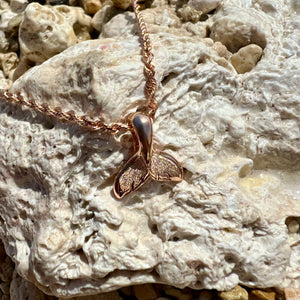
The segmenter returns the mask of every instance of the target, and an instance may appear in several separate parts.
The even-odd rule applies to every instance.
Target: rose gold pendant
[[[152,119],[141,113],[135,113],[130,120],[133,129],[132,133],[135,143],[135,153],[127,162],[115,178],[114,191],[116,198],[120,199],[139,188],[150,178],[157,181],[175,181],[180,182],[183,178],[183,169],[176,159],[170,155],[162,152],[156,153],[152,148],[153,132]]]

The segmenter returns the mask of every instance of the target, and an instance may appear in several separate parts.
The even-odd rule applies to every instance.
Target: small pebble
[[[156,300],[158,296],[153,287],[152,284],[141,284],[143,285],[139,285],[133,286],[133,288],[134,294],[138,300]]]
[[[130,0],[112,0],[113,3],[115,7],[125,10],[131,6],[132,5],[132,1]]]
[[[218,295],[221,300],[248,300],[248,293],[245,289],[238,285],[236,287],[228,291],[223,292],[219,292]]]
[[[299,230],[299,226],[300,228],[299,222],[296,222],[298,221],[294,219],[290,219],[286,221],[287,225],[288,231],[290,233],[297,233]]]
[[[240,48],[238,52],[232,55],[231,60],[231,62],[235,69],[236,69],[237,73],[242,74],[250,71],[255,67],[257,63],[260,59],[262,55],[262,51],[263,51],[261,47],[255,44],[251,44],[244,47]]]
[[[200,11],[205,14],[210,12],[215,9],[220,5],[221,1],[222,0],[189,0],[188,5]]]
[[[98,12],[102,7],[102,2],[101,4],[100,0],[82,0],[83,7],[86,13],[89,14],[94,14]]]
[[[118,13],[118,9],[112,5],[104,5],[102,9],[101,9],[94,15],[91,23],[94,29],[95,29],[100,32],[101,32],[103,25],[106,23],[113,17]]]
[[[184,22],[189,22],[195,23],[199,21],[201,17],[202,13],[202,12],[197,10],[192,7],[188,6],[184,6],[184,7],[178,10],[178,12],[180,16]]]
[[[249,299],[250,300],[275,300],[276,294],[275,292],[267,292],[259,290],[253,290],[250,292]]]
[[[11,53],[0,53],[0,67],[3,71],[3,72],[6,77],[10,77],[11,73],[12,70],[16,69],[17,65],[19,61],[17,54],[13,52],[9,52]],[[10,79],[12,79],[11,77]]]

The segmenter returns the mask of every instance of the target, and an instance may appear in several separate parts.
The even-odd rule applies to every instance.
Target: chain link
[[[88,116],[84,115],[83,116],[79,116],[72,111],[64,112],[58,107],[52,107],[45,104],[39,104],[32,100],[28,100],[21,96],[17,94],[13,94],[6,91],[0,90],[0,98],[5,101],[18,105],[25,106],[29,108],[52,117],[54,117],[63,121],[71,122],[88,129],[94,131],[102,130],[111,134],[115,134],[121,131],[128,130],[129,126],[121,123],[114,123],[108,124],[100,120],[91,120]]]
[[[157,87],[157,83],[155,77],[155,68],[152,62],[154,56],[152,52],[152,44],[149,35],[147,27],[140,10],[140,6],[139,3],[143,3],[145,1],[133,0],[133,8],[135,13],[140,34],[141,42],[143,50],[142,52],[143,56],[143,61],[145,66],[144,68],[146,76],[146,80],[145,91],[147,98],[148,104],[147,102],[146,112],[153,120],[157,108],[158,104],[155,96]]]
[[[28,100],[23,97],[19,94],[13,94],[4,90],[0,90],[0,98],[5,101],[18,105],[25,106],[29,108],[52,117],[54,117],[62,121],[71,122],[93,131],[97,131],[101,130],[111,134],[115,134],[122,131],[127,131],[131,129],[127,124],[117,123],[106,123],[101,120],[92,120],[86,115],[79,116],[73,111],[64,112],[58,107],[52,107],[46,104],[40,104],[33,100],[32,99]],[[141,1],[133,0],[133,7],[135,12],[140,33],[142,47],[144,67],[146,78],[145,92],[147,97],[146,114],[153,119],[157,108],[157,103],[155,96],[157,85],[155,77],[155,66],[152,64],[153,56],[151,43],[148,31],[142,15],[140,11],[140,5]]]

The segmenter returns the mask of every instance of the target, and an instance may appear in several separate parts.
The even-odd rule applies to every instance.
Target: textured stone
[[[236,286],[236,287],[229,291],[226,291],[218,293],[220,300],[248,300],[248,293],[245,289],[240,286]]]
[[[9,89],[12,83],[10,79],[7,79],[2,70],[0,70],[0,89]]]
[[[0,30],[0,51],[3,53],[7,52],[9,48],[9,41],[6,39],[5,34],[3,30]]]
[[[205,14],[210,12],[215,9],[220,5],[221,1],[222,0],[189,0],[187,5]]]
[[[275,300],[276,294],[275,292],[269,292],[258,290],[253,290],[250,292],[249,299],[250,300]]]
[[[102,7],[102,2],[101,4],[100,0],[82,0],[84,9],[87,14],[94,14],[98,12]]]
[[[5,7],[7,8],[2,8],[0,11],[0,21],[1,19],[0,26],[0,30],[2,30],[6,31],[7,28],[10,20],[16,16],[17,14],[12,11],[11,10],[9,7]]]
[[[181,28],[180,20],[173,10],[168,7],[157,7],[149,9],[144,13],[143,17],[151,33],[157,33],[157,34],[165,32],[176,34],[185,35],[189,35],[187,31]],[[125,13],[114,16],[108,23],[103,26],[100,38],[110,38],[125,37],[133,34],[137,34],[138,30],[136,25],[134,13],[132,12],[125,12]]]
[[[83,40],[91,38],[88,33],[90,29],[91,18],[83,13],[85,12],[81,8],[65,6],[64,5],[51,7],[42,6],[37,3],[31,3],[26,8],[24,14],[24,18],[20,26],[20,39],[19,37],[22,59],[28,59],[33,62],[40,63],[69,47]],[[83,34],[84,31],[88,34]]]
[[[231,56],[231,62],[234,67],[239,74],[242,74],[250,71],[255,67],[257,63],[260,59],[262,55],[262,49],[260,46],[253,44],[246,46],[239,49],[239,51]]]
[[[226,46],[229,51],[236,52],[241,48],[250,44],[256,44],[265,49],[267,37],[272,37],[270,23],[264,18],[260,12],[252,8],[243,8],[229,7],[225,6],[214,15],[214,20],[211,26],[211,32],[210,37],[215,41],[219,41]]]
[[[92,25],[97,31],[101,32],[103,25],[106,23],[114,16],[119,12],[117,8],[116,8],[112,5],[104,5],[102,9],[97,12],[94,16],[92,20]]]
[[[289,233],[297,233],[299,230],[300,225],[298,220],[297,220],[293,218],[288,218],[286,221],[286,223]]]
[[[202,12],[197,10],[194,8],[190,6],[184,6],[184,7],[179,9],[178,12],[183,21],[185,22],[189,21],[195,23],[199,21],[201,17],[202,13]]]
[[[248,1],[235,1],[223,2],[216,13],[203,22],[212,25],[225,16],[224,11],[242,24],[244,13],[249,17],[240,27],[245,43],[233,41],[234,48],[229,49],[229,34],[225,40],[227,49],[233,51],[254,42],[254,32],[248,31],[247,24],[253,29],[258,28],[265,38],[264,56],[254,70],[241,76],[223,64],[226,59],[214,48],[215,42],[187,31],[173,21],[172,8],[143,11],[146,20],[156,14],[157,18],[150,25],[158,87],[157,96],[159,107],[153,124],[155,147],[173,155],[184,166],[184,180],[177,184],[150,181],[139,190],[119,202],[112,195],[112,185],[117,172],[134,152],[130,133],[109,136],[100,132],[91,132],[27,110],[0,102],[0,235],[8,255],[13,259],[18,273],[49,294],[64,298],[108,292],[124,286],[157,282],[183,288],[228,290],[239,284],[251,287],[299,288],[300,244],[299,234],[288,234],[286,218],[300,218],[299,168],[300,164],[299,123],[300,108],[299,87],[299,27],[289,5],[279,1],[276,19]],[[132,17],[121,36],[116,31],[118,22],[106,24],[109,37],[80,43],[30,69],[12,85],[12,91],[20,91],[25,97],[67,110],[102,118],[107,122],[125,121],[126,116],[145,105],[143,66],[139,42]],[[249,15],[260,17],[251,19]]]

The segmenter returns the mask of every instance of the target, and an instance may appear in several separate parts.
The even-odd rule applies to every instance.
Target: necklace
[[[155,76],[155,68],[152,62],[153,58],[152,47],[147,28],[140,10],[140,0],[133,0],[133,7],[137,21],[142,48],[142,56],[144,64],[144,70],[146,78],[145,92],[147,103],[142,111],[134,113],[128,117],[128,124],[118,123],[106,123],[101,120],[93,120],[84,115],[80,116],[72,111],[64,112],[59,108],[37,103],[33,100],[26,99],[19,94],[13,94],[7,91],[0,91],[0,95],[1,99],[16,105],[24,106],[60,120],[74,123],[78,125],[94,131],[102,131],[111,134],[115,134],[119,132],[127,131],[131,132],[134,144],[134,153],[119,172],[116,177],[114,183],[114,194],[116,198],[120,199],[139,188],[150,179],[158,181],[181,181],[183,177],[183,170],[181,166],[174,157],[166,153],[158,152],[153,149],[153,122],[158,105],[155,95],[157,87]]]

